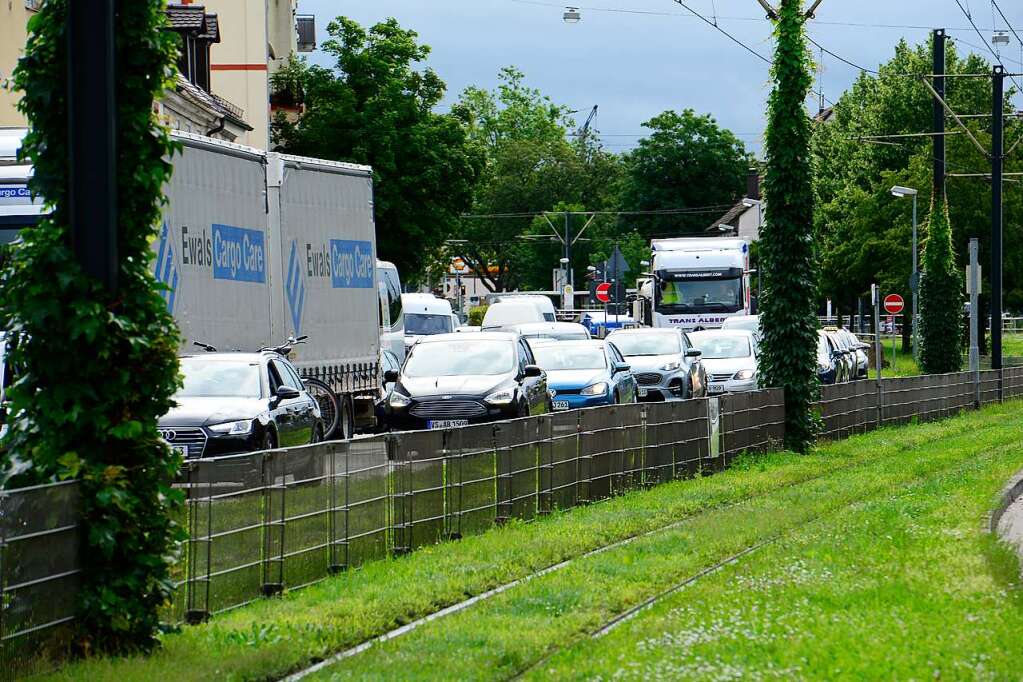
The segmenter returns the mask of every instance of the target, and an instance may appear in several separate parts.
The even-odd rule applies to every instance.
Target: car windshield
[[[184,379],[182,388],[174,395],[177,397],[224,397],[259,398],[261,394],[260,385],[260,376],[258,363],[193,357],[181,359],[180,366]]]
[[[534,353],[538,365],[545,370],[549,371],[568,370],[589,370],[606,368],[606,361],[603,349],[599,347],[551,344],[534,348]]]
[[[658,308],[670,311],[736,312],[742,308],[743,300],[742,279],[738,278],[703,280],[687,280],[679,281],[665,280],[660,282],[660,293],[658,299]]]
[[[443,315],[416,313],[412,313],[406,312],[404,316],[404,326],[406,334],[419,335],[432,335],[446,333],[453,331],[452,318],[448,315]]]
[[[498,375],[513,371],[516,362],[515,345],[512,341],[486,340],[459,340],[453,341],[421,342],[413,346],[403,370],[404,376],[412,378],[443,376]]]
[[[817,353],[818,351],[818,363],[827,368],[831,362],[831,352],[827,341],[824,337],[819,337]]]
[[[702,336],[698,337],[691,335],[694,345],[701,350],[703,359],[724,359],[750,357],[752,351],[748,338],[739,336]]]
[[[658,333],[650,334],[625,334],[615,335],[610,339],[613,343],[624,356],[631,357],[677,354],[681,352],[679,337],[674,334]]]

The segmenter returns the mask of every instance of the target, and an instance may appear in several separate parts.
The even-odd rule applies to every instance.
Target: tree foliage
[[[414,280],[423,273],[430,248],[447,238],[459,215],[470,208],[473,191],[481,165],[481,158],[454,117],[432,111],[444,95],[445,85],[432,69],[421,67],[431,49],[417,42],[417,33],[401,28],[394,18],[377,24],[367,30],[351,19],[339,17],[326,27],[330,37],[320,48],[335,59],[335,68],[305,67],[297,85],[294,64],[289,65],[289,88],[301,91],[306,109],[296,124],[279,115],[272,124],[274,142],[287,153],[372,165],[375,183],[375,215],[379,256],[395,262],[406,279]]]
[[[766,144],[767,169],[764,187],[766,210],[765,223],[760,234],[759,256],[762,269],[762,289],[759,302],[763,333],[759,370],[763,385],[785,389],[786,445],[797,451],[806,451],[816,435],[816,423],[811,409],[818,392],[816,376],[816,280],[813,246],[813,192],[809,150],[811,126],[804,104],[812,82],[804,31],[805,20],[800,0],[781,0],[775,31],[776,45],[772,70],[775,85],[769,99]]]
[[[172,519],[182,497],[170,485],[182,464],[156,432],[157,419],[171,407],[171,398],[178,385],[178,332],[150,272],[150,242],[157,234],[163,186],[170,176],[173,145],[166,130],[156,125],[152,102],[170,82],[176,55],[174,35],[164,30],[163,1],[147,0],[119,3],[116,24],[118,151],[117,173],[119,290],[112,294],[81,270],[69,245],[66,13],[70,0],[48,0],[30,21],[27,48],[14,74],[15,87],[24,93],[18,107],[32,124],[22,152],[35,167],[31,190],[46,198],[53,214],[23,233],[0,274],[0,312],[13,339],[9,359],[18,376],[10,391],[9,430],[1,460],[7,485],[42,482],[58,478],[80,478],[84,529],[77,625],[81,650],[121,652],[149,648],[156,644],[157,610],[173,591],[168,566],[182,532]]]
[[[920,363],[924,373],[948,373],[960,371],[962,366],[962,313],[963,307],[962,278],[956,262],[946,200],[939,205],[932,201],[928,223],[920,286],[920,330]]]
[[[626,156],[627,171],[622,190],[621,205],[631,211],[658,211],[712,207],[706,212],[682,212],[666,215],[650,215],[636,221],[641,227],[640,231],[645,237],[682,235],[702,232],[714,218],[726,212],[743,194],[749,161],[744,145],[731,131],[721,128],[710,115],[697,115],[691,108],[681,112],[665,111],[642,125],[652,131],[639,141],[637,148]]]
[[[912,201],[891,197],[889,190],[895,184],[918,188],[920,212],[932,201],[932,140],[927,136],[868,141],[867,136],[930,133],[932,124],[932,96],[919,80],[903,76],[908,73],[930,74],[932,67],[929,41],[912,47],[900,41],[890,59],[879,67],[879,75],[863,74],[837,102],[831,119],[815,126],[812,150],[815,169],[815,230],[821,254],[821,292],[847,311],[856,310],[856,298],[867,295],[871,283],[877,282],[886,293],[899,293],[910,298]],[[955,253],[964,255],[969,237],[980,237],[982,263],[989,260],[991,186],[981,178],[948,178],[945,183]],[[1005,301],[1010,308],[1023,308],[1023,193],[1010,191],[1005,192]],[[991,86],[988,78],[946,78],[946,98],[954,111],[978,115],[991,110]],[[991,163],[950,119],[947,143],[948,172],[985,172]],[[988,73],[991,67],[978,55],[959,56],[954,42],[946,46],[946,71],[951,74]],[[983,119],[966,119],[966,123],[983,145],[990,142],[989,124]],[[1017,154],[1006,158],[1006,170],[1023,171],[1023,158]],[[1023,133],[1023,124],[1009,120],[1007,138],[1010,142]]]
[[[570,142],[568,138],[574,123],[566,106],[556,104],[538,90],[526,86],[524,73],[508,66],[499,73],[499,85],[493,92],[472,86],[463,92],[452,112],[462,121],[468,137],[481,151],[487,162],[475,192],[472,213],[485,218],[468,218],[460,223],[457,236],[466,242],[454,247],[492,292],[522,288],[549,289],[552,269],[558,267],[562,246],[553,233],[551,224],[537,214],[548,211],[608,209],[615,201],[620,169],[619,159],[600,148],[589,135]],[[588,263],[588,242],[579,242],[572,257],[577,273]],[[586,217],[569,217],[572,235],[582,228]],[[564,216],[550,216],[555,230],[564,235]],[[600,221],[606,229],[607,219]]]

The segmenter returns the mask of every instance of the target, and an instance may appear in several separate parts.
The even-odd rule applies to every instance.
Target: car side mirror
[[[614,370],[615,373],[626,372],[631,371],[631,365],[623,363],[615,365]]]
[[[396,370],[386,370],[383,375],[383,379],[385,383],[394,383],[398,381],[399,375]]]
[[[297,398],[301,396],[301,392],[299,390],[287,385],[281,385],[276,389],[275,396],[279,399],[284,400]]]
[[[838,359],[836,358],[841,358],[844,354],[844,352],[839,350],[836,350],[832,352],[832,357]]]
[[[685,353],[685,357],[690,358],[698,358],[702,357],[702,350],[695,348],[688,348]]]
[[[530,364],[524,366],[523,372],[523,376],[527,378],[537,378],[543,376],[543,370],[537,365]]]

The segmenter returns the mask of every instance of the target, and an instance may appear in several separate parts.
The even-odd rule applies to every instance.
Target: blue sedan
[[[537,341],[530,344],[537,363],[546,372],[554,410],[563,410],[604,405],[636,402],[638,393],[636,381],[626,361],[615,347],[601,340],[584,341]]]

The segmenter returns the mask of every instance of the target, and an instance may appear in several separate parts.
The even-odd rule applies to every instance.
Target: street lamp
[[[919,281],[917,243],[917,202],[918,190],[912,188],[900,186],[893,186],[890,191],[893,196],[900,198],[911,197],[913,202],[912,235],[912,273],[910,281],[910,285],[912,296],[912,347],[914,358],[918,360],[918,295]]]
[[[565,23],[572,24],[578,23],[581,19],[581,15],[578,8],[569,6],[564,9],[563,19]]]

